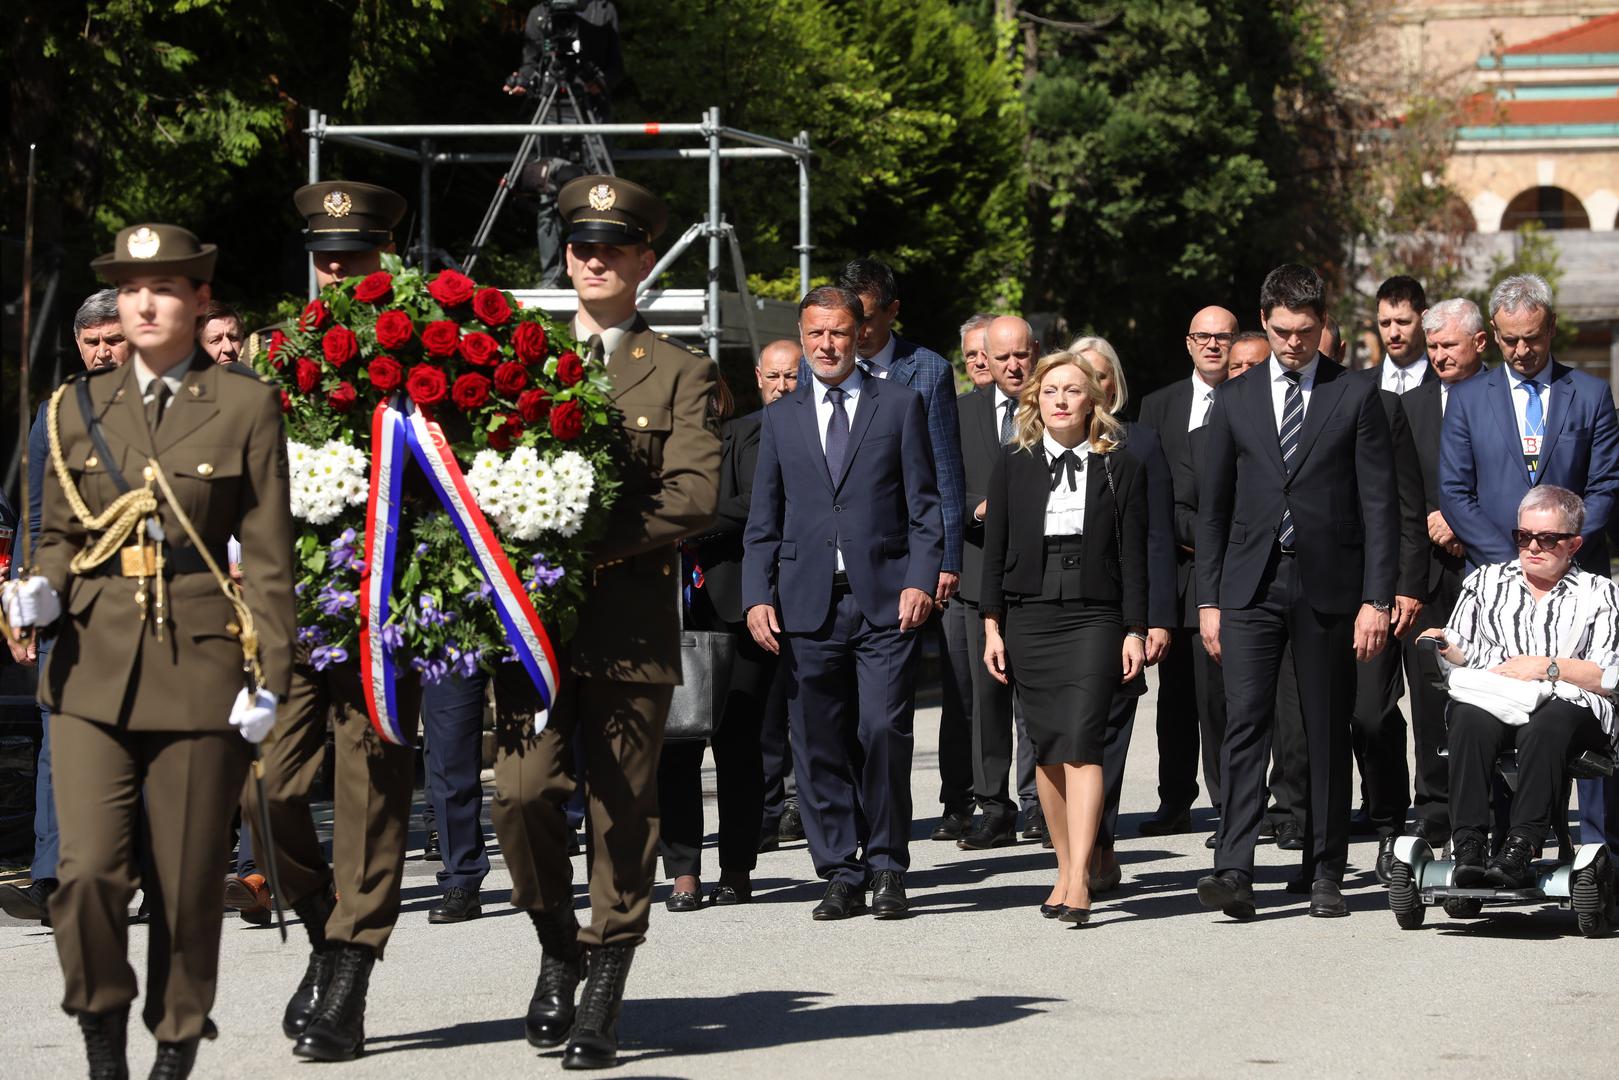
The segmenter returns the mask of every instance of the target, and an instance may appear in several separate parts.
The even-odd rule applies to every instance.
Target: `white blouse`
[[[1072,452],[1079,461],[1079,468],[1074,477],[1074,488],[1070,490],[1066,466],[1059,471],[1060,481],[1049,494],[1045,515],[1044,536],[1083,535],[1086,500],[1086,478],[1083,471],[1089,452],[1089,441],[1080,443]],[[1048,469],[1067,450],[1047,432],[1042,436]]]

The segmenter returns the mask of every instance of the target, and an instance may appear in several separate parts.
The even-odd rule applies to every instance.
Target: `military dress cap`
[[[370,250],[392,243],[392,231],[405,214],[407,205],[404,197],[387,188],[371,184],[347,181],[328,181],[302,186],[292,196],[298,212],[306,218],[305,245],[307,251],[335,250],[346,251]]]
[[[558,195],[558,210],[568,225],[567,243],[602,243],[623,245],[652,242],[664,232],[668,217],[668,207],[659,197],[641,185],[615,176],[603,175],[587,175],[573,180],[563,186]]]
[[[125,227],[117,235],[114,250],[92,260],[90,266],[100,277],[115,283],[132,277],[148,275],[180,276],[201,282],[211,282],[218,252],[216,244],[201,244],[193,233],[178,226],[154,223],[147,223]]]

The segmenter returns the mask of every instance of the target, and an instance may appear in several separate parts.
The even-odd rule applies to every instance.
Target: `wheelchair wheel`
[[[1444,901],[1444,911],[1447,916],[1454,919],[1465,919],[1478,917],[1482,913],[1483,901],[1475,898],[1452,898]]]
[[[1611,916],[1614,904],[1614,886],[1610,874],[1608,853],[1602,852],[1587,866],[1574,874],[1571,884],[1571,905],[1576,914],[1580,933],[1587,938],[1603,937],[1614,928]]]
[[[1420,928],[1423,924],[1426,910],[1413,880],[1410,866],[1396,860],[1389,876],[1388,889],[1390,907],[1400,928],[1408,930]]]

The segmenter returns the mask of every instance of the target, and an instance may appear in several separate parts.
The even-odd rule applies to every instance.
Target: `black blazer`
[[[1126,627],[1147,627],[1147,494],[1144,469],[1136,459],[1121,451],[1105,455],[1088,453],[1084,471],[1087,486],[1083,549],[1081,555],[1082,595],[1090,601],[1119,606]],[[980,610],[986,614],[1003,614],[1008,599],[1037,595],[1042,591],[1045,561],[1045,513],[1050,491],[1050,473],[1043,449],[1005,447],[998,456],[990,480],[986,520]],[[1119,497],[1116,505],[1106,478],[1109,469]],[[1115,511],[1117,515],[1117,535],[1123,545],[1122,557],[1115,534]]]
[[[1147,502],[1147,618],[1149,627],[1172,629],[1178,625],[1173,526],[1173,489],[1169,468],[1157,434],[1142,423],[1127,421],[1123,425],[1124,440],[1119,449],[1139,463],[1143,469]]]
[[[1188,433],[1186,457],[1171,464],[1174,493],[1174,525],[1177,548],[1192,565],[1192,572],[1181,596],[1182,628],[1196,628],[1199,624],[1199,596],[1194,554],[1179,549],[1195,546],[1197,533],[1201,476],[1200,462],[1206,446],[1208,429],[1206,425]]]
[[[1431,546],[1427,536],[1424,497],[1420,463],[1400,396],[1390,391],[1378,390],[1390,431],[1400,525],[1399,564],[1396,592],[1400,595],[1421,599],[1426,591],[1427,548]]]
[[[1202,443],[1203,427],[1194,432],[1186,430],[1190,420],[1193,388],[1188,376],[1147,395],[1141,403],[1140,422],[1157,433],[1169,468],[1174,508],[1174,553],[1178,620],[1175,625],[1185,628],[1198,626],[1195,580],[1195,520],[1199,471],[1193,446]]]
[[[704,586],[719,617],[729,623],[743,622],[742,585],[743,531],[747,523],[760,436],[761,414],[756,411],[727,422],[722,429],[722,452],[718,497],[714,524],[710,531],[695,540],[695,553],[704,575]]]
[[[995,387],[993,383],[959,395],[957,414],[964,475],[965,499],[963,513],[964,532],[962,576],[959,585],[959,595],[966,602],[977,605],[980,595],[983,561],[984,524],[973,516],[979,503],[987,499],[992,471],[1002,449],[999,439],[999,424],[995,408]]]
[[[1273,551],[1284,508],[1291,511],[1301,577],[1309,604],[1321,614],[1353,614],[1363,602],[1392,602],[1399,575],[1400,513],[1389,424],[1374,381],[1347,378],[1343,367],[1321,356],[1291,470],[1282,461],[1270,384],[1271,361],[1266,361],[1218,387],[1210,417],[1202,474],[1197,542],[1199,601],[1235,610],[1253,604]]]
[[[1442,384],[1437,378],[1402,396],[1401,404],[1409,425],[1419,465],[1424,497],[1424,538],[1426,542],[1426,514],[1439,511],[1439,462],[1443,425]],[[1452,556],[1442,548],[1427,541],[1425,591],[1420,595],[1426,604],[1439,604],[1448,610],[1459,595],[1461,582],[1466,573],[1466,556]]]

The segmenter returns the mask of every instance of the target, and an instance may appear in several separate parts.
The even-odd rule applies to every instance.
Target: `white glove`
[[[59,596],[44,577],[36,575],[25,579],[9,580],[0,585],[0,595],[3,595],[6,621],[14,628],[41,627],[48,626],[60,617],[62,610]]]
[[[230,724],[237,729],[248,742],[258,744],[269,734],[275,723],[276,695],[262,689],[250,697],[246,687],[239,693],[233,706],[229,720]]]

